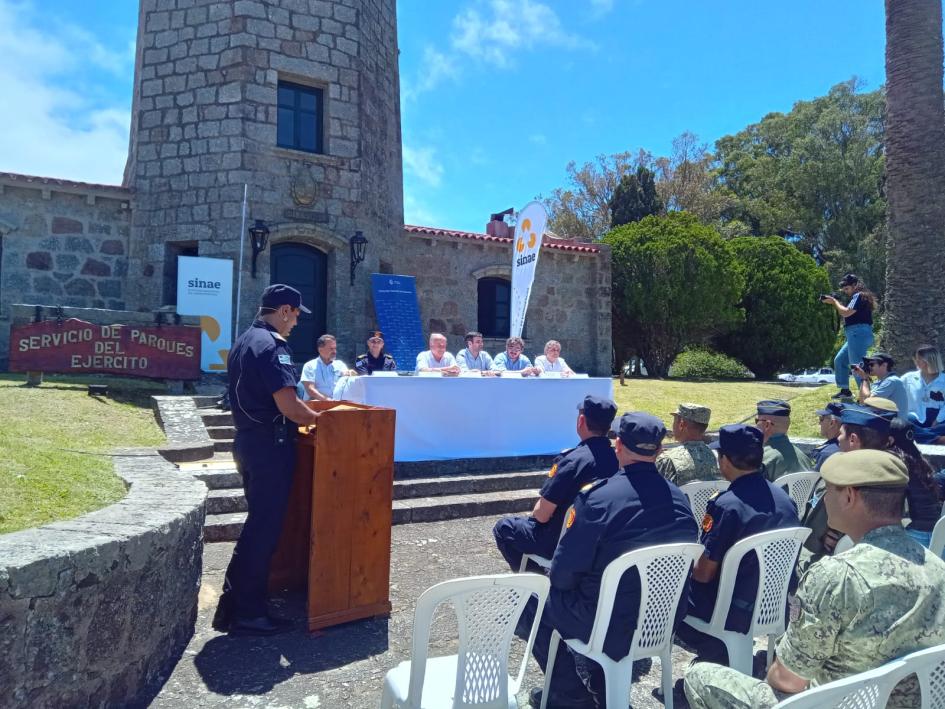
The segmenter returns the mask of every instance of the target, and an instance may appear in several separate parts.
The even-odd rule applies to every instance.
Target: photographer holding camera
[[[892,357],[884,352],[874,352],[858,364],[851,365],[851,371],[860,381],[858,396],[859,403],[863,403],[866,399],[872,396],[882,397],[894,402],[898,410],[898,417],[907,418],[909,408],[908,395],[905,385],[901,379],[892,372],[895,363]]]
[[[874,341],[872,326],[873,322],[872,314],[877,305],[876,298],[859,280],[855,274],[848,273],[841,279],[839,286],[842,293],[849,299],[845,306],[832,295],[820,295],[820,301],[831,304],[844,319],[844,332],[846,341],[837,354],[834,361],[835,378],[839,390],[833,398],[842,398],[853,397],[849,387],[850,365],[861,361]],[[854,372],[854,376],[858,389],[862,379]]]

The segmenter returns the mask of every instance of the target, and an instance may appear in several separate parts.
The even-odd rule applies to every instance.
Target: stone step
[[[217,515],[234,513],[247,511],[247,503],[241,487],[233,487],[235,488],[217,489],[211,489],[207,495],[206,504],[206,511],[207,515]]]
[[[221,490],[235,489],[242,495],[242,479],[240,475],[235,468],[219,470],[195,471],[191,473],[198,479],[202,480],[210,491]]]
[[[450,495],[399,500],[393,503],[392,524],[402,524],[498,515],[526,512],[532,508],[537,498],[536,491],[519,491],[514,490],[462,495]],[[246,512],[231,512],[222,514],[208,514],[204,528],[204,542],[236,541],[246,517]]]
[[[233,426],[233,418],[231,413],[222,411],[218,409],[199,410],[199,412],[205,426]]]
[[[213,448],[215,452],[233,452],[233,438],[227,438],[225,439],[213,439]]]
[[[213,395],[196,395],[192,397],[195,407],[204,408],[215,407],[221,396]]]
[[[235,434],[235,430],[233,426],[225,425],[215,426],[207,425],[206,428],[207,433],[211,439],[220,440],[233,439]]]
[[[517,471],[489,475],[485,474],[461,475],[400,480],[394,480],[393,498],[397,500],[446,495],[472,494],[508,490],[538,490],[547,478],[546,471]]]

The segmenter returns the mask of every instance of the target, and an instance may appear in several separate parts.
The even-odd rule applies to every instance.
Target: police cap
[[[367,340],[370,341],[374,339],[378,339],[382,340],[384,339],[382,331],[376,330],[370,330],[367,336]]]
[[[261,302],[262,307],[272,309],[276,309],[283,305],[288,305],[293,308],[297,308],[306,313],[312,313],[309,309],[302,304],[301,293],[296,289],[290,286],[283,284],[272,284],[263,291]]]
[[[889,433],[891,420],[895,417],[895,413],[880,410],[872,407],[855,404],[848,404],[843,407],[840,419],[842,423],[863,426],[877,431],[881,433]]]
[[[757,414],[761,415],[776,416],[781,416],[788,417],[791,413],[791,408],[789,403],[783,400],[762,400],[757,403]]]
[[[872,487],[907,487],[909,478],[905,463],[896,456],[888,452],[870,449],[862,449],[853,451],[837,453],[829,457],[824,463],[821,469],[822,478],[827,482],[837,486]]]
[[[815,412],[817,416],[832,416],[838,418],[841,416],[843,405],[841,402],[828,402],[823,409],[820,409]]]
[[[756,427],[744,424],[723,425],[719,431],[718,439],[709,444],[710,448],[718,450],[729,458],[741,458],[762,457],[764,444],[763,433]]]
[[[642,412],[624,413],[620,418],[614,421],[612,428],[623,445],[633,452],[643,456],[654,456],[659,449],[667,431],[661,420],[649,414]]]
[[[597,429],[607,429],[611,424],[617,412],[617,406],[612,400],[602,397],[589,395],[584,398],[582,403],[578,405],[578,410],[582,412],[592,428]]]

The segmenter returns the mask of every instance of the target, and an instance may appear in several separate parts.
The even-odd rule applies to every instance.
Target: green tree
[[[688,345],[704,344],[736,327],[743,318],[737,304],[744,288],[744,278],[726,241],[712,228],[704,225],[693,215],[683,212],[674,212],[664,216],[649,216],[639,221],[613,229],[602,239],[612,250],[613,344],[622,361],[632,355],[641,355],[651,375],[665,376],[673,360]]]
[[[822,364],[832,352],[838,325],[834,310],[821,303],[817,296],[829,291],[830,281],[824,268],[818,266],[812,258],[780,237],[737,237],[728,242],[746,279],[741,303],[745,314],[744,324],[717,341],[722,350],[745,363],[760,378],[769,378],[780,370],[816,366]]]
[[[654,172],[641,165],[637,169],[635,174],[624,175],[621,179],[616,188],[609,204],[612,228],[640,220],[647,216],[659,214],[663,208],[663,204],[657,192]]]

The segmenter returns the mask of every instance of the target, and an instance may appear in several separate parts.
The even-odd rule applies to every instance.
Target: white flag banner
[[[541,202],[533,201],[526,205],[517,216],[513,246],[511,297],[510,335],[520,337],[522,333],[531,289],[533,282],[544,231],[547,223],[547,214]]]

